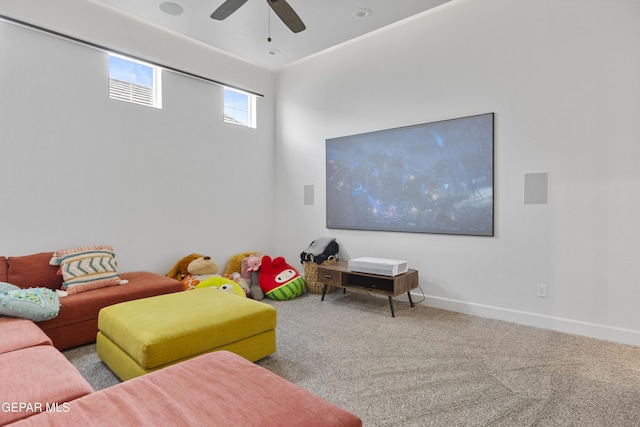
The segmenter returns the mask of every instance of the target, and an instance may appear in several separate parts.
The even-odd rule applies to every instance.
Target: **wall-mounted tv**
[[[341,137],[326,139],[326,228],[487,236],[494,236],[494,113],[479,115]]]

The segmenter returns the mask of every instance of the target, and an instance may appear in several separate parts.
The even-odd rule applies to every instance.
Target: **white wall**
[[[640,38],[640,2],[631,0],[456,0],[421,16],[293,65],[278,74],[276,135],[277,231],[277,252],[293,260],[316,236],[336,236],[346,257],[371,256],[407,259],[420,273],[420,283],[430,305],[640,345],[640,264],[637,260],[640,237],[640,169],[636,163],[640,155],[640,59],[637,43]],[[324,142],[328,138],[477,114],[495,111],[495,216],[496,236],[492,238],[422,234],[332,230],[325,229],[325,195]],[[523,205],[523,176],[529,172],[549,172],[549,204]],[[303,205],[303,185],[316,185],[315,206]],[[536,284],[548,284],[548,298],[536,298]]]
[[[221,123],[221,88],[166,72],[163,110],[153,110],[107,99],[106,57],[100,52],[0,21],[0,158],[0,255],[17,255],[87,244],[111,243],[116,247],[121,268],[166,272],[178,258],[192,251],[210,254],[223,266],[232,253],[253,249],[285,257],[295,264],[301,250],[314,238],[325,235],[337,236],[346,257],[367,256],[406,258],[420,273],[427,304],[640,345],[637,245],[640,227],[635,218],[639,203],[638,136],[640,132],[640,59],[636,41],[640,39],[640,3],[633,0],[458,0],[413,19],[293,65],[275,75],[187,39],[122,16],[92,0],[2,0],[0,13],[178,68],[265,94],[258,102],[259,128],[252,130]],[[496,234],[495,238],[334,230],[325,229],[324,182],[324,142],[326,138],[476,114],[496,112]],[[523,174],[549,172],[549,205],[523,205]],[[303,185],[316,185],[316,205],[303,205]],[[547,283],[549,298],[536,298],[534,286]]]
[[[274,217],[274,75],[196,43],[120,15],[92,1],[68,0],[44,1],[4,1],[0,6],[1,14],[197,74],[265,94],[258,102],[258,130],[222,123],[222,87],[170,72],[163,72],[163,108],[159,110],[108,99],[108,69],[106,53],[0,20],[0,119],[1,123],[0,210],[0,255],[13,256],[85,245],[113,244],[121,271],[149,270],[165,274],[177,260],[193,251],[213,256],[223,270],[229,257],[237,252],[253,250],[271,253],[275,245]]]

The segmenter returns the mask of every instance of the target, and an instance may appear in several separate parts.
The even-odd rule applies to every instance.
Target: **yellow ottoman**
[[[124,302],[101,309],[98,316],[97,353],[103,362],[123,381],[211,351],[227,350],[242,356],[250,361],[255,361],[274,353],[276,349],[276,339],[275,330],[277,322],[276,309],[270,305],[213,288],[204,288]]]

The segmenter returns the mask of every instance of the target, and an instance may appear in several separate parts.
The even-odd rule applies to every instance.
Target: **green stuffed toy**
[[[195,287],[195,289],[199,289],[211,287],[224,291],[226,291],[237,295],[246,298],[246,294],[243,288],[237,283],[232,280],[225,278],[221,276],[217,276],[208,278],[198,283]]]

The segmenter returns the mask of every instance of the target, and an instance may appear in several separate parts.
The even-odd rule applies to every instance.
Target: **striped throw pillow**
[[[54,252],[50,262],[51,265],[58,265],[63,279],[62,287],[68,294],[72,294],[115,285],[126,284],[127,280],[121,280],[117,271],[117,264],[115,260],[115,254],[111,245],[102,245],[98,246],[93,246],[61,250]]]

